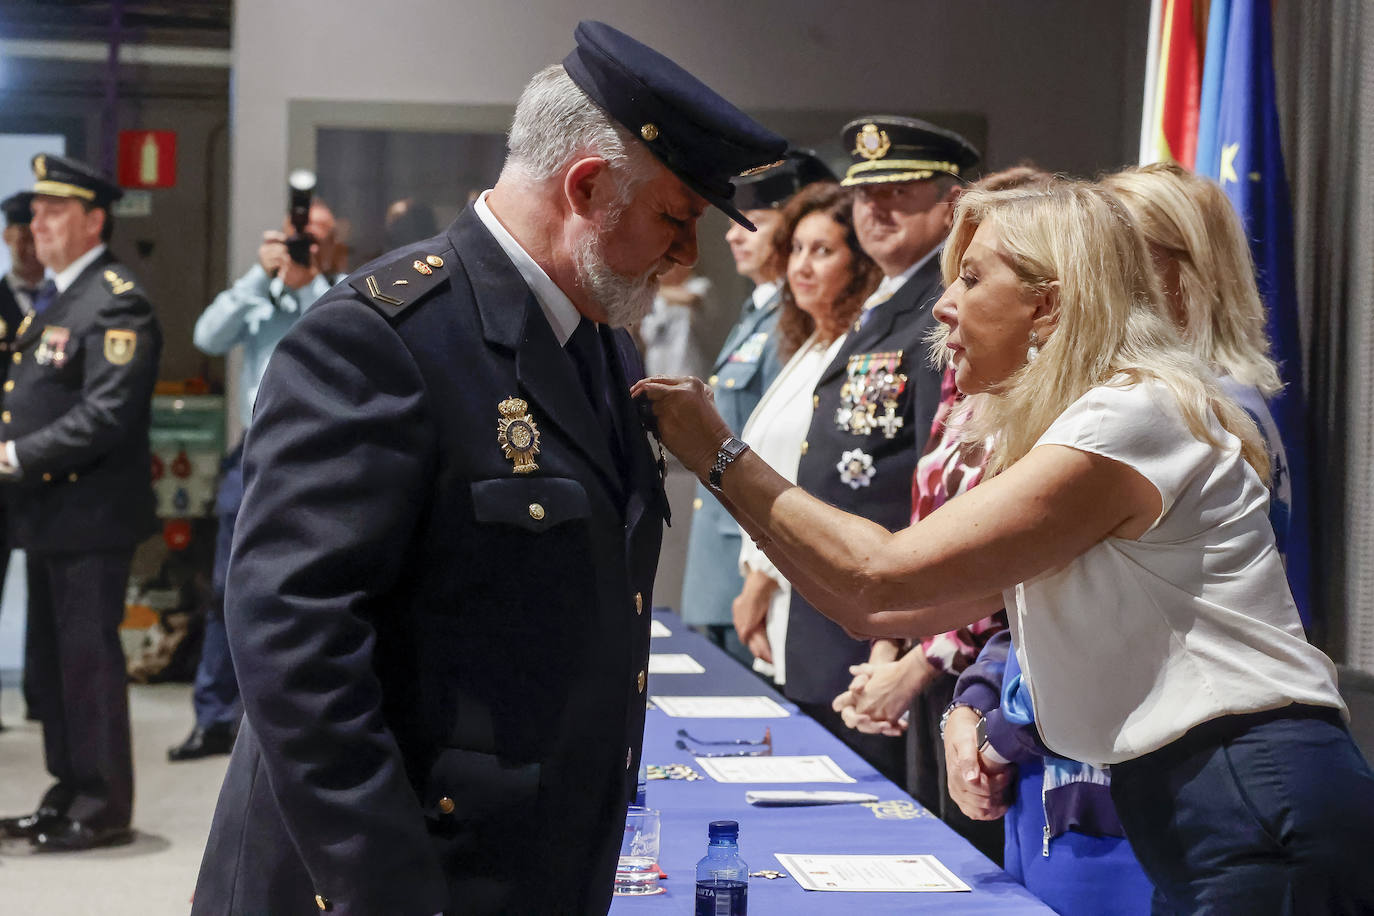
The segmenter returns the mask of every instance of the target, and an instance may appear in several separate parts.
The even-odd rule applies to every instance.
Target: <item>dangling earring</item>
[[[1027,361],[1032,362],[1038,357],[1039,349],[1039,340],[1034,330],[1031,330],[1029,337],[1030,343],[1027,352]]]

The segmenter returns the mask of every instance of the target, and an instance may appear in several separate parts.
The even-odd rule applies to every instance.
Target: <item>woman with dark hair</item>
[[[812,391],[847,330],[879,280],[880,272],[859,246],[852,224],[852,194],[832,182],[822,182],[804,188],[786,205],[774,242],[780,261],[786,265],[779,322],[780,356],[787,363],[759,402],[741,436],[790,479],[795,479],[800,451],[812,418]],[[746,583],[733,605],[734,621],[740,638],[755,657],[755,669],[785,683],[782,650],[792,587],[767,557],[746,536],[740,554],[740,571]]]

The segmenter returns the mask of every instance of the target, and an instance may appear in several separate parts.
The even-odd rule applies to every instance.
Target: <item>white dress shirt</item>
[[[474,204],[475,213],[509,258],[533,293],[560,345],[565,347],[582,317],[567,295],[558,287],[501,223],[486,202],[491,190],[482,193]]]

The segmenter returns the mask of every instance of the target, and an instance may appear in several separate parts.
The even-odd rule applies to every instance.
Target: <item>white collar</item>
[[[942,242],[896,277],[884,276],[874,293],[866,300],[864,307],[865,311],[891,298],[918,271],[934,258],[938,257],[943,248]]]
[[[567,295],[558,287],[501,223],[485,201],[491,190],[482,193],[474,204],[475,213],[511,261],[535,297],[560,345],[565,346],[582,317]]]
[[[106,249],[105,244],[99,243],[78,258],[61,271],[51,275],[59,295],[64,293],[87,266],[96,260]]]
[[[778,293],[781,285],[776,281],[769,281],[757,285],[752,292],[752,302],[755,309],[762,310],[771,303]]]

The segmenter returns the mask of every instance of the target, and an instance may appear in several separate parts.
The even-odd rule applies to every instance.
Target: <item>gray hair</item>
[[[560,63],[545,68],[534,75],[519,97],[508,136],[508,154],[501,177],[527,184],[548,180],[577,156],[596,155],[606,160],[613,174],[619,175],[617,210],[628,202],[636,188],[653,176],[653,156],[626,130],[615,122],[574,83]]]

